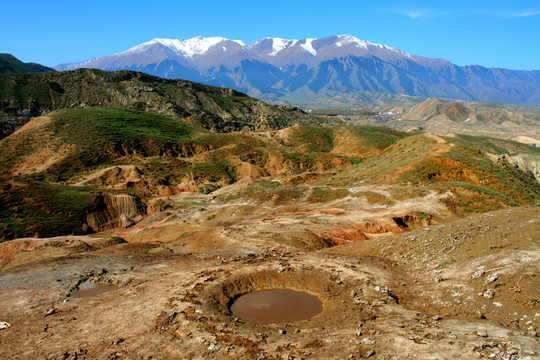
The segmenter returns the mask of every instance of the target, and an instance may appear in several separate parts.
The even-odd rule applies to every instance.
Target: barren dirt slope
[[[118,230],[117,234],[131,240],[128,244],[105,236],[15,240],[0,245],[2,255],[17,247],[23,252],[11,252],[12,258],[3,257],[0,275],[0,320],[12,325],[0,331],[0,357],[14,359],[56,358],[87,359],[239,359],[352,359],[356,358],[395,359],[535,359],[540,353],[538,337],[540,322],[538,269],[539,257],[540,210],[537,206],[492,212],[401,234],[323,250],[306,250],[278,236],[278,231],[268,238],[257,224],[248,226],[251,215],[236,213],[240,218],[218,227],[173,233],[166,221],[156,219],[138,232],[147,235],[136,240],[133,229]],[[306,291],[317,296],[323,304],[323,312],[310,319],[287,324],[259,325],[245,322],[229,314],[229,305],[239,294],[264,288],[289,288]],[[96,282],[117,284],[117,289],[85,299],[72,297],[77,285],[87,279]],[[191,226],[204,220],[198,215]],[[306,222],[304,230],[314,225]]]

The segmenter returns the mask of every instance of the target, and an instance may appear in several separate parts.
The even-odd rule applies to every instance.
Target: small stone
[[[436,283],[439,283],[445,280],[445,279],[440,276],[436,276],[434,280]]]
[[[360,341],[364,344],[371,345],[375,345],[376,343],[376,341],[368,338],[364,338]]]
[[[485,273],[485,271],[483,270],[479,270],[472,274],[471,278],[474,279],[475,279],[482,277]]]
[[[438,321],[442,319],[439,315],[436,315],[432,317],[434,319],[432,320]]]
[[[124,340],[123,338],[119,338],[115,340],[111,343],[116,346],[125,341]]]
[[[493,289],[490,288],[485,291],[482,296],[485,298],[489,299],[493,299],[495,295],[496,291],[497,290]]]
[[[370,350],[368,351],[367,351],[365,356],[369,358],[370,357],[374,355],[375,355],[375,351],[374,350]]]
[[[485,283],[488,284],[494,282],[499,278],[500,274],[499,273],[495,273],[486,277]]]
[[[286,334],[286,331],[282,329],[280,329],[279,332],[279,334],[284,335]]]
[[[363,334],[364,333],[360,330],[357,330],[356,333],[357,336],[362,336]]]
[[[486,319],[485,315],[480,311],[478,309],[476,312],[477,316],[478,314],[479,319]]]
[[[479,330],[476,334],[477,336],[485,338],[488,337],[488,334],[486,330]]]
[[[0,324],[0,330],[6,329],[12,326],[11,325],[10,323],[1,321]]]
[[[44,312],[43,311],[43,316],[46,317],[52,315],[56,313],[56,311],[53,307],[53,309],[49,309]]]

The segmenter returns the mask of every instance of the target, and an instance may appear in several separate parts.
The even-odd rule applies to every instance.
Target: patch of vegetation
[[[184,172],[193,174],[195,177],[207,179],[209,181],[217,181],[225,179],[230,183],[232,183],[238,180],[234,167],[228,163],[217,160],[215,160],[210,163],[202,163],[187,167],[183,169]],[[217,187],[213,188],[215,189],[205,193],[208,193],[217,189]]]
[[[459,182],[447,182],[445,185],[447,189],[453,192],[457,198],[456,205],[467,213],[476,213],[494,210],[511,206],[518,206],[521,204],[507,196],[489,188],[474,184]]]
[[[416,215],[421,219],[426,220],[431,219],[431,215],[427,213],[419,211],[420,212],[416,212]]]
[[[444,267],[450,263],[453,262],[457,261],[454,259],[456,258],[451,258],[450,260],[442,262],[438,264],[438,267]]]
[[[377,204],[386,205],[393,205],[395,202],[387,197],[379,193],[370,191],[363,191],[359,192],[356,192],[352,195],[356,197],[361,197],[365,198],[368,202],[369,204],[373,205]]]
[[[350,192],[346,189],[337,189],[318,187],[314,187],[307,201],[316,202],[325,202],[340,199],[350,195]]]
[[[307,152],[308,151],[321,152],[328,152],[332,150],[334,146],[333,137],[333,131],[331,128],[327,128],[307,126],[294,127],[295,141],[296,145],[301,145],[308,148]]]
[[[58,93],[63,94],[65,91],[65,89],[58,83],[54,81],[50,81],[52,82],[49,82],[49,87],[54,91]]]
[[[479,151],[466,147],[456,147],[451,151],[437,157],[427,159],[415,165],[414,169],[403,174],[402,179],[417,184],[428,184],[449,182],[458,186],[468,186],[469,190],[502,200],[506,205],[513,206],[520,204],[534,204],[540,199],[540,186],[533,176],[525,173],[514,167],[494,162]]]
[[[193,130],[180,122],[165,116],[152,113],[108,108],[82,108],[80,109],[61,110],[49,115],[55,120],[57,135],[61,137],[67,142],[84,145],[98,141],[102,143],[108,140],[112,142],[122,141],[127,146],[135,146],[134,142],[149,138],[164,141],[177,141],[189,138]]]
[[[63,110],[49,114],[53,119],[55,138],[65,144],[75,145],[74,150],[64,159],[49,169],[49,174],[54,177],[53,181],[65,181],[85,169],[94,168],[103,164],[114,164],[118,157],[128,155],[157,156],[167,153],[174,154],[179,146],[195,131],[176,120],[160,115],[126,110],[97,108],[86,108],[78,109]]]
[[[540,148],[533,147],[522,143],[510,140],[505,140],[487,137],[485,136],[458,135],[454,137],[445,138],[448,142],[458,144],[466,147],[471,150],[501,155],[506,154],[512,155],[525,154],[540,155]]]
[[[364,126],[348,126],[342,127],[361,139],[363,145],[367,147],[373,147],[382,150],[402,139],[411,136],[410,134],[398,131],[394,129],[384,126],[362,125]]]
[[[90,204],[93,197],[89,188],[49,184],[43,182],[32,180],[17,179],[18,185],[13,186],[5,182],[1,183],[3,188],[0,197],[0,241],[21,237],[64,235],[74,233],[82,233],[85,220],[85,210]]]
[[[290,203],[298,199],[304,192],[308,188],[304,185],[284,185],[275,181],[259,180],[250,184],[233,195],[225,196],[221,196],[219,200],[228,201],[238,198],[245,198],[263,202],[271,202],[277,205]]]

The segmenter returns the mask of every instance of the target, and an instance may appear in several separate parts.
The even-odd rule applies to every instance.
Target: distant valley
[[[440,135],[462,134],[494,137],[522,142],[540,147],[540,108],[532,108],[511,106],[495,103],[475,102],[467,104],[445,102],[437,98],[431,98],[413,106],[399,106],[389,107],[386,111],[372,112],[365,110],[360,112],[335,109],[320,109],[313,113],[321,114],[335,112],[333,118],[357,124],[376,124],[389,126],[404,131],[425,131]]]

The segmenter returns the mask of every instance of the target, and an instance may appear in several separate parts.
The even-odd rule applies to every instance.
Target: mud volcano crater
[[[247,326],[251,325],[256,326],[278,323],[287,323],[301,321],[306,321],[314,324],[329,321],[335,321],[334,314],[343,312],[344,302],[350,289],[343,285],[339,285],[330,279],[330,275],[319,269],[310,271],[288,271],[281,274],[274,270],[260,270],[255,272],[233,276],[207,289],[205,296],[207,308],[227,323],[236,317],[245,321]]]
[[[253,292],[242,295],[231,305],[230,310],[232,314],[247,321],[261,324],[280,323],[286,323],[308,319],[322,312],[322,303],[314,296],[308,293],[289,289],[268,289]]]

